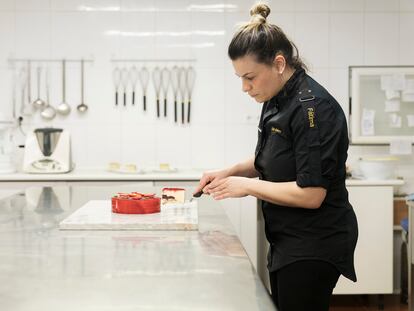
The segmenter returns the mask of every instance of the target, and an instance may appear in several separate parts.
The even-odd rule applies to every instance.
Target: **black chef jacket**
[[[347,150],[349,145],[345,115],[337,101],[319,84],[305,73],[304,69],[297,69],[279,93],[263,105],[258,131],[258,141],[255,154],[255,168],[259,173],[260,179],[272,182],[286,182],[295,181],[299,187],[322,187],[327,190],[326,197],[319,209],[294,208],[262,201],[262,211],[264,216],[266,236],[271,246],[268,258],[268,268],[271,273],[289,264],[300,260],[315,259],[332,263],[347,278],[356,281],[353,258],[358,234],[357,220],[352,207],[349,202],[345,185]]]

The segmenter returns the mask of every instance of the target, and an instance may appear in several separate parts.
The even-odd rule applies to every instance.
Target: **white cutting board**
[[[161,205],[161,213],[147,214],[124,214],[112,213],[110,200],[91,200],[59,223],[60,230],[198,230],[198,220],[197,201],[182,203],[184,204],[173,204]]]

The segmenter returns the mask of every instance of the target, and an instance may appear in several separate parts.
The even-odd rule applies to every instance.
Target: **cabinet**
[[[393,186],[352,186],[348,188],[350,201],[353,206],[358,221],[359,233],[357,245],[354,258],[355,262],[355,267],[358,281],[355,283],[341,276],[334,291],[334,294],[389,294],[393,293]]]

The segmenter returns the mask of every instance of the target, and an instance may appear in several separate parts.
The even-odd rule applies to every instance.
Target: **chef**
[[[345,186],[345,163],[347,158],[348,140],[346,118],[338,102],[319,84],[306,74],[306,67],[299,57],[297,48],[278,26],[268,23],[266,19],[271,9],[265,4],[257,4],[251,10],[251,21],[243,26],[235,33],[227,51],[236,73],[242,80],[242,90],[263,105],[258,131],[258,141],[254,157],[228,168],[204,173],[195,192],[202,191],[218,200],[252,195],[261,200],[267,238],[271,246],[268,257],[268,267],[273,301],[280,311],[317,311],[328,310],[330,297],[340,275],[356,282],[353,259],[358,233],[357,221],[353,209],[348,200],[348,193]]]

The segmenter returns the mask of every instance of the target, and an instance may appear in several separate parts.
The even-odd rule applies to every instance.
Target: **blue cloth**
[[[408,218],[403,218],[405,219],[402,219],[400,223],[404,231],[408,232]]]

